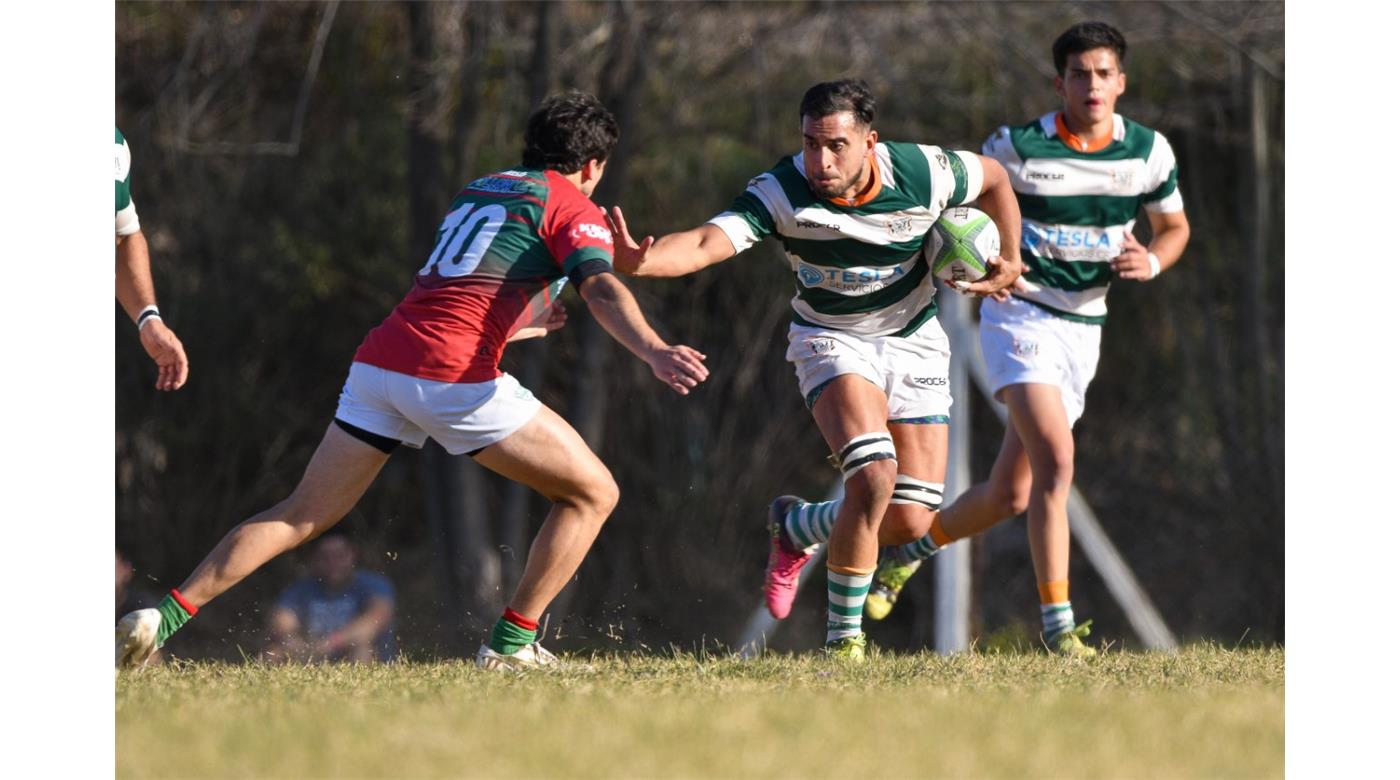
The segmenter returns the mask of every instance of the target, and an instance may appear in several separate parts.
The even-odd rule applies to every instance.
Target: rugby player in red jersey
[[[666,344],[650,327],[631,294],[612,273],[612,237],[601,209],[590,201],[619,135],[616,120],[594,96],[572,92],[547,99],[528,119],[522,165],[471,181],[455,198],[438,231],[437,241],[404,300],[365,338],[355,356],[332,423],[292,496],[232,529],[178,589],[173,589],[156,608],[132,612],[120,619],[116,631],[117,666],[138,666],[202,607],[274,557],[324,533],[354,506],[399,444],[420,447],[430,436],[452,454],[468,454],[485,467],[545,494],[554,503],[531,547],[519,585],[476,660],[483,667],[548,667],[558,660],[536,641],[538,619],[578,567],[619,498],[611,473],[571,426],[497,366],[507,341],[543,334],[564,324],[559,305],[537,305],[568,279],[606,331],[649,366],[657,378],[682,396],[708,377],[703,355],[687,346]]]

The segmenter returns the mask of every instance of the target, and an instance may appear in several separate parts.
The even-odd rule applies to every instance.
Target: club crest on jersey
[[[887,224],[887,229],[891,236],[897,239],[905,239],[912,236],[913,228],[913,217],[907,216],[905,217],[899,217],[890,219]]]
[[[581,238],[585,237],[594,239],[610,245],[613,243],[611,233],[606,227],[591,223],[576,223],[570,232],[572,238]]]
[[[1131,168],[1119,168],[1111,171],[1112,180],[1115,188],[1121,190],[1131,190],[1134,180],[1134,170]]]

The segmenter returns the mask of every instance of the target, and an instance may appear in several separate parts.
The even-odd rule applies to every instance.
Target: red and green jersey
[[[365,339],[354,357],[355,361],[433,381],[475,383],[500,377],[498,364],[508,338],[519,326],[531,299],[567,277],[577,285],[591,275],[612,270],[612,238],[602,211],[569,180],[553,170],[516,169],[490,174],[468,184],[454,200],[437,233],[436,244],[405,299]]]

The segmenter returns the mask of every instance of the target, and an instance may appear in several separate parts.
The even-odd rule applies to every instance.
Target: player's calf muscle
[[[933,511],[917,505],[895,505],[891,504],[885,514],[879,528],[879,544],[884,545],[899,545],[918,540],[927,534],[934,515]]]

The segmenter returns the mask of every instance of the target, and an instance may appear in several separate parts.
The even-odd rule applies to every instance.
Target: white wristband
[[[139,333],[151,320],[162,319],[158,307],[151,305],[144,308],[138,315],[137,324]]]
[[[1150,274],[1149,279],[1157,278],[1161,271],[1161,267],[1160,260],[1155,253],[1149,252],[1147,258],[1150,265]]]

